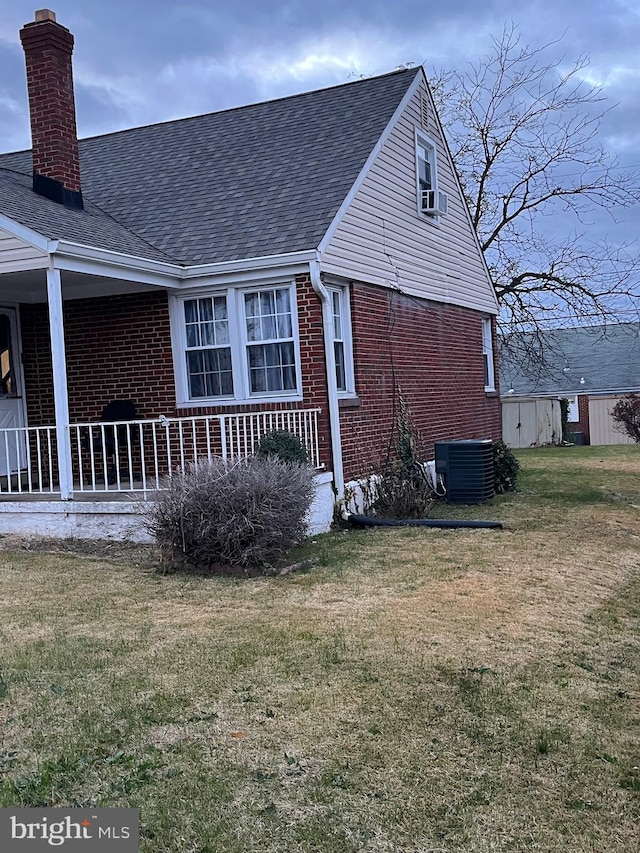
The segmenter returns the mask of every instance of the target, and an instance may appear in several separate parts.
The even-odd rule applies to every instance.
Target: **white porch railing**
[[[286,430],[296,435],[305,445],[311,466],[320,468],[318,426],[318,409],[244,413],[104,423],[92,422],[72,424],[68,429],[74,493],[147,492],[162,489],[165,479],[188,465],[220,456],[226,458],[246,457],[255,452],[263,433],[276,429]],[[0,429],[0,495],[61,494],[55,426]]]
[[[9,428],[0,430],[0,494],[14,495],[27,494],[56,494],[60,493],[58,472],[55,429],[53,425],[39,427]]]
[[[294,410],[225,415],[219,416],[221,432],[222,454],[223,458],[245,457],[254,453],[257,449],[261,438],[264,434],[273,430],[284,430],[297,436],[306,448],[309,461],[314,468],[320,468],[318,429],[317,424],[319,409]]]
[[[217,456],[224,458],[246,457],[255,452],[263,434],[274,429],[283,429],[295,434],[305,445],[311,465],[316,468],[320,467],[318,430],[318,409],[306,410],[278,411],[245,414],[211,415],[104,423],[89,422],[70,425],[69,429],[74,485],[74,492],[147,492],[162,489],[164,480],[177,470],[184,470],[188,464],[202,462]]]

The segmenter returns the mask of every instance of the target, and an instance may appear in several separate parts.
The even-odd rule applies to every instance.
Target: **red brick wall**
[[[354,283],[351,293],[355,367],[359,407],[340,410],[346,478],[368,473],[394,445],[393,426],[399,384],[421,434],[426,459],[432,456],[434,441],[442,439],[500,437],[499,397],[484,393],[481,315],[472,311],[409,298],[390,290]],[[133,399],[142,418],[287,408],[321,408],[319,427],[321,461],[331,470],[331,457],[321,304],[307,277],[297,278],[298,308],[302,357],[303,403],[225,406],[176,410],[167,295],[160,290],[134,294],[68,301],[64,305],[69,385],[70,418],[72,422],[97,421],[105,405],[113,399]],[[50,346],[46,305],[22,305],[21,315],[28,422],[33,425],[54,423]]]
[[[309,342],[301,355],[303,403],[263,404],[198,408],[177,410],[171,346],[167,294],[160,290],[134,294],[65,301],[64,310],[70,417],[71,422],[97,421],[106,403],[116,399],[131,399],[137,404],[140,418],[155,418],[162,414],[176,416],[319,407],[320,459],[327,467],[331,468],[326,379],[324,369],[321,304],[307,277],[297,278],[298,309],[301,337]],[[55,420],[54,411],[47,305],[21,305],[21,320],[27,408],[30,425],[52,424]]]
[[[408,297],[391,290],[353,283],[351,293],[351,305],[357,394],[361,406],[341,409],[341,421],[345,475],[346,480],[371,472],[395,447],[394,414],[397,410],[397,387],[401,388],[421,438],[424,458],[433,458],[433,441],[448,439],[500,438],[501,434],[501,414],[498,394],[485,394],[482,349],[482,315],[470,310]]]
[[[113,399],[133,399],[142,417],[154,417],[163,414],[173,414],[175,409],[175,394],[166,293],[159,290],[153,292],[68,301],[64,303],[64,314],[70,413],[71,422],[97,420],[104,406]],[[47,306],[39,305],[21,305],[21,316],[27,408],[30,425],[54,422],[53,396]]]
[[[578,407],[579,421],[576,423],[571,423],[569,428],[573,431],[582,431],[584,438],[584,444],[590,444],[589,415],[589,395],[578,395]]]

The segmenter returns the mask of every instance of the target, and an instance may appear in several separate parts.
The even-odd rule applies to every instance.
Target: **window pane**
[[[250,342],[260,340],[261,333],[260,318],[248,317],[246,321],[247,335],[247,340]]]
[[[200,340],[198,318],[198,311],[197,300],[189,300],[184,303],[186,336],[188,347],[200,346]]]
[[[199,299],[199,318],[202,323],[207,322],[213,319],[213,300],[210,298],[203,299]]]
[[[276,320],[275,316],[270,315],[262,317],[261,340],[269,340],[277,338],[276,325]]]
[[[233,395],[233,381],[231,365],[231,354],[229,348],[192,351],[187,353],[187,368],[191,398],[227,396]]]
[[[201,398],[206,396],[204,385],[204,376],[200,374],[189,375],[190,398],[192,399]]]
[[[288,289],[278,289],[276,292],[276,309],[278,314],[290,313],[290,294]]]
[[[341,318],[341,294],[336,291],[332,291],[333,326],[333,334],[335,339],[342,339]]]
[[[191,399],[205,396],[205,386],[201,352],[187,352],[187,369],[189,380],[189,390]]]
[[[196,347],[200,345],[199,330],[199,326],[196,324],[188,324],[186,327],[186,331],[187,347]]]
[[[274,291],[261,291],[259,295],[260,299],[260,311],[263,316],[269,315],[275,313],[275,308]]]
[[[208,322],[206,323],[201,323],[200,328],[200,337],[202,346],[214,346],[216,342],[215,337],[214,322]]]
[[[283,368],[283,386],[284,390],[296,390],[296,373],[294,365],[285,365]]]
[[[228,321],[216,321],[214,325],[215,327],[215,340],[216,344],[220,345],[229,343],[229,334]]]
[[[265,348],[262,346],[253,346],[248,349],[249,359],[249,364],[251,368],[265,367]]]
[[[429,160],[419,158],[419,181],[421,190],[428,190],[432,189],[431,164]]]
[[[273,367],[279,364],[279,346],[276,344],[268,344],[262,347],[264,355],[264,363],[269,367]]]
[[[248,342],[267,340],[275,340],[293,337],[289,289],[285,287],[253,293],[245,294],[245,319]]]
[[[276,392],[282,389],[282,373],[280,367],[271,368],[271,367],[266,370],[267,376],[267,389],[271,392]]]
[[[197,300],[188,300],[184,302],[185,318],[185,322],[188,324],[197,322],[198,317],[197,310]]]
[[[285,343],[281,344],[268,344],[249,347],[249,368],[251,393],[257,393],[268,391],[274,392],[296,390],[296,376],[293,343]]]
[[[245,294],[245,313],[247,317],[252,317],[259,316],[259,294],[255,293]]]
[[[263,346],[253,346],[248,348],[250,387],[251,393],[259,393],[267,390],[267,381],[265,365],[265,354]]]
[[[292,323],[290,314],[282,314],[277,316],[277,337],[283,338],[293,337],[292,327]]]
[[[334,345],[337,391],[346,391],[346,380],[345,363],[344,344],[340,341],[335,341]]]

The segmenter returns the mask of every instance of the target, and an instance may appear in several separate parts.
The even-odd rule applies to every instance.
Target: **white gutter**
[[[218,283],[233,283],[246,280],[248,276],[265,277],[280,277],[307,271],[309,262],[316,258],[316,250],[310,250],[197,265],[190,265],[156,260],[76,243],[66,240],[50,240],[47,244],[47,251],[54,259],[54,264],[57,268],[80,272],[109,274],[109,270],[134,271],[138,281],[146,281],[151,284],[179,288],[184,288]],[[115,277],[125,277],[121,274]]]
[[[181,278],[184,267],[174,263],[154,260],[76,243],[64,240],[50,240],[48,246],[48,252],[57,256],[63,256],[92,261],[103,264],[131,268],[136,270],[174,278]]]
[[[183,280],[236,272],[243,272],[280,267],[305,265],[316,258],[316,251],[312,250],[249,258],[198,265],[188,265],[154,260],[76,243],[65,240],[50,240],[47,247],[49,253],[120,265],[125,265],[155,273],[177,277]]]
[[[333,341],[333,320],[331,302],[328,291],[322,282],[320,274],[319,254],[316,252],[316,258],[309,261],[310,275],[312,286],[322,302],[323,330],[328,398],[334,484],[339,502],[344,498],[344,473],[343,469],[341,435]]]
[[[274,267],[283,267],[301,265],[305,266],[317,257],[315,249],[295,252],[249,258],[243,258],[236,260],[186,266],[182,275],[183,279],[228,273],[267,269]]]

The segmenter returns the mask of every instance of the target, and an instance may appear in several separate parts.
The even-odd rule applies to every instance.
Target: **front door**
[[[0,476],[4,476],[26,467],[26,442],[24,433],[14,431],[25,425],[24,404],[22,393],[22,372],[20,368],[18,341],[18,321],[16,309],[0,306]]]

